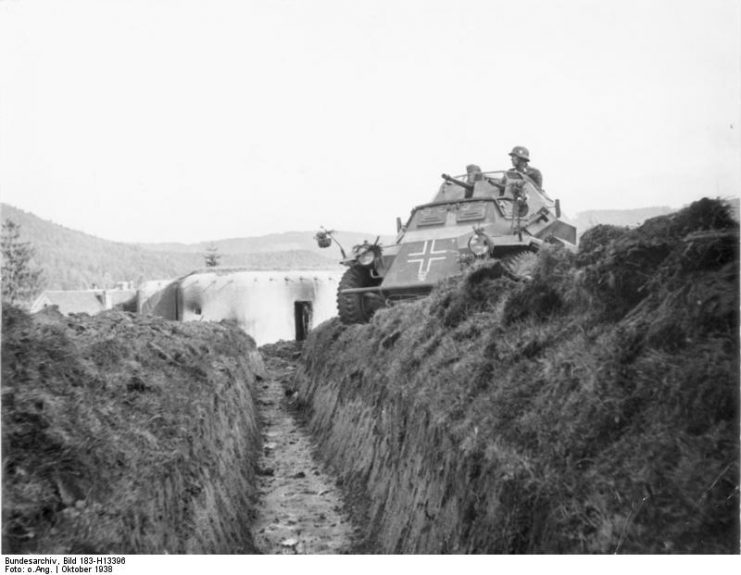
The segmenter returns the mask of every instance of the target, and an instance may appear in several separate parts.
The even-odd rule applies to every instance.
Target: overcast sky
[[[0,195],[2,201],[71,228],[116,241],[200,241],[324,227],[387,234],[395,232],[395,216],[407,217],[412,206],[431,200],[443,173],[462,173],[469,162],[491,170],[509,166],[508,153],[514,144],[530,147],[532,163],[544,173],[544,186],[571,215],[583,210],[682,205],[704,196],[736,197],[741,189],[741,12],[739,0],[588,0],[510,1],[173,0],[1,0],[0,5]]]

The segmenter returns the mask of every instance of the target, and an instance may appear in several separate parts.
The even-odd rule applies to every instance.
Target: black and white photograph
[[[2,279],[2,557],[4,573],[125,573],[389,570],[609,571],[705,570],[740,565],[739,219],[741,198],[741,0],[0,0],[0,175]]]

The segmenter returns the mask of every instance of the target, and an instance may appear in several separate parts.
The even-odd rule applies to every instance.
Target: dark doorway
[[[296,301],[294,304],[295,332],[295,337],[296,341],[303,341],[306,337],[312,325],[312,314],[313,316],[312,302],[308,301]]]

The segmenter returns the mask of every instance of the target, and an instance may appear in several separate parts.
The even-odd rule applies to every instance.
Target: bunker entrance
[[[294,301],[294,308],[295,330],[295,341],[304,341],[312,325],[312,319],[313,313],[312,302],[308,301]]]

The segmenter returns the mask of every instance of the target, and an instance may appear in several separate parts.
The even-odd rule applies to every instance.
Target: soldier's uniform
[[[537,169],[533,167],[525,165],[523,169],[517,170],[518,172],[522,173],[532,179],[536,183],[539,188],[542,188],[542,184],[543,180],[541,172]]]

